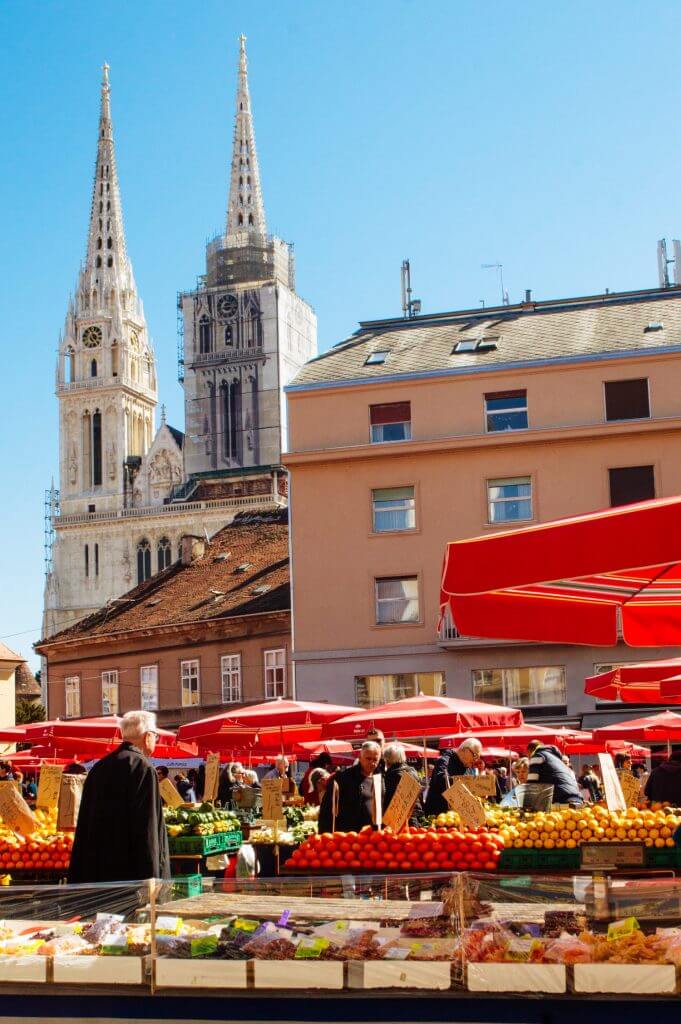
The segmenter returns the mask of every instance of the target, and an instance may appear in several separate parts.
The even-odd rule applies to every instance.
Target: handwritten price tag
[[[220,757],[218,753],[212,753],[207,756],[206,762],[205,783],[204,787],[203,800],[210,802],[214,802],[217,797],[218,792],[220,761]]]
[[[420,793],[420,783],[411,775],[406,773],[402,776],[383,817],[383,825],[390,828],[395,832],[399,832],[405,825],[412,811],[414,804]]]
[[[36,806],[40,808],[52,808],[58,806],[63,770],[63,766],[43,764],[40,773],[38,789],[36,801]]]
[[[474,796],[464,783],[458,780],[450,788],[444,791],[443,796],[451,808],[458,813],[464,825],[475,827],[479,827],[485,824],[486,820],[485,813],[478,797]]]

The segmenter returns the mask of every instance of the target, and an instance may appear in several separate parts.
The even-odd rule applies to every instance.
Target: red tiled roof
[[[73,625],[36,645],[118,634],[124,631],[170,626],[181,623],[221,619],[290,609],[287,509],[276,508],[238,514],[233,523],[219,531],[206,546],[204,555],[186,566],[180,561]]]
[[[15,661],[20,663],[23,659],[4,644],[5,643],[0,642],[0,661]]]

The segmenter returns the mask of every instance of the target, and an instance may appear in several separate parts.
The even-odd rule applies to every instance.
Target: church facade
[[[293,252],[285,242],[267,234],[247,76],[245,40],[241,38],[226,233],[207,245],[207,269],[200,288],[181,296],[185,348],[183,377],[186,431],[179,431],[162,420],[156,428],[158,396],[155,355],[127,251],[112,129],[108,67],[104,65],[95,172],[86,255],[60,338],[55,386],[59,405],[59,479],[51,517],[53,539],[45,589],[43,637],[68,627],[179,559],[183,535],[212,536],[243,510],[287,502],[286,475],[280,466],[284,440],[283,387],[316,351],[316,320],[312,310],[295,292]]]

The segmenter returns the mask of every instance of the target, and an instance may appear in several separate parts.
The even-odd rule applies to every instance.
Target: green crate
[[[548,869],[549,870],[572,869],[580,869],[580,850],[576,846],[574,849],[554,849],[550,850],[540,849],[511,848],[502,850],[498,865],[500,870],[520,871]]]
[[[205,856],[224,852],[238,848],[242,841],[242,832],[227,832],[204,836],[179,836],[170,838],[170,854],[180,855],[184,854]]]
[[[177,876],[172,879],[174,897],[182,898],[189,898],[202,893],[203,889],[203,880],[201,874],[193,874],[189,875]]]
[[[644,853],[644,863],[647,868],[674,868],[681,869],[681,848],[677,847],[665,847],[661,848],[651,847],[646,847]]]

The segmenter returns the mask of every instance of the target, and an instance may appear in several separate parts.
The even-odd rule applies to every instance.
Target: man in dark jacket
[[[68,876],[69,883],[125,881],[170,877],[169,849],[156,772],[148,759],[153,753],[157,738],[155,715],[151,712],[136,711],[125,714],[121,720],[122,744],[93,767],[85,780]]]
[[[677,745],[672,747],[670,757],[652,770],[645,787],[645,796],[652,802],[667,802],[674,806],[681,806],[681,746]]]
[[[374,775],[380,782],[380,793],[383,807],[384,782],[381,775],[377,771],[381,757],[381,750],[377,743],[369,741],[362,744],[357,763],[342,771],[337,772],[329,783],[320,806],[318,829],[319,833],[336,831],[342,832],[357,831],[366,826],[376,824],[375,791]]]
[[[391,743],[384,747],[383,755],[385,766],[384,782],[385,786],[385,795],[384,802],[386,811],[402,778],[407,774],[420,784],[417,772],[406,763],[406,754],[404,746],[399,743]],[[424,813],[422,795],[420,789],[408,820],[409,826],[417,826]]]
[[[482,749],[480,741],[474,738],[470,738],[463,741],[456,750],[444,750],[436,761],[431,777],[425,803],[425,814],[430,815],[435,815],[448,811],[449,805],[442,795],[453,783],[453,779],[458,776],[462,776],[479,761]]]
[[[528,746],[527,751],[529,759],[529,766],[528,783],[539,783],[554,786],[552,802],[559,804],[584,804],[574,772],[564,764],[560,751],[554,746],[544,745],[539,741],[532,741]]]

